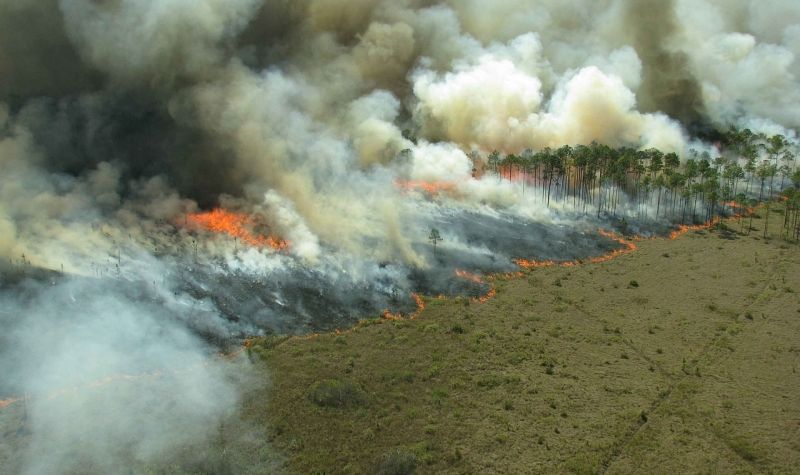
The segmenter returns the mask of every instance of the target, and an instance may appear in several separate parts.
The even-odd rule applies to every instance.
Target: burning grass
[[[541,260],[519,259],[513,261],[522,268],[530,270],[539,268],[560,267],[568,268],[577,266],[587,262],[592,263],[600,263],[609,261],[621,256],[635,252],[638,248],[634,242],[612,232],[600,229],[598,232],[601,236],[614,241],[621,245],[622,247],[600,256],[593,257],[583,260],[556,261],[552,260]]]
[[[270,248],[277,251],[282,251],[288,249],[290,245],[287,241],[275,236],[258,234],[253,230],[260,224],[251,215],[218,208],[211,211],[186,215],[187,224],[212,233],[227,235],[239,240],[246,245],[262,248]]]
[[[382,318],[387,321],[399,321],[407,319],[414,320],[418,318],[424,311],[426,307],[425,299],[419,293],[412,293],[410,297],[414,300],[416,307],[415,311],[409,315],[405,315],[400,313],[393,313],[387,309],[382,313]]]
[[[406,191],[421,191],[429,195],[433,196],[445,193],[450,193],[454,192],[456,188],[456,184],[452,182],[419,181],[411,181],[408,180],[404,181],[397,181],[396,186],[400,189]]]

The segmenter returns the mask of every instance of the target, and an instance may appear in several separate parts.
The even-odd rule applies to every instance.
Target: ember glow
[[[245,244],[254,247],[267,247],[279,251],[289,249],[289,242],[271,235],[267,236],[255,233],[253,229],[258,223],[249,215],[217,208],[211,211],[202,213],[195,213],[187,215],[187,223],[201,228],[212,233],[225,234],[240,240]]]

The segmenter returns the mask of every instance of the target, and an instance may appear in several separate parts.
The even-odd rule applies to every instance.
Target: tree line
[[[539,193],[543,202],[550,206],[554,200],[585,212],[616,215],[623,204],[640,219],[666,220],[680,223],[709,221],[714,217],[736,209],[743,209],[776,196],[776,192],[785,192],[788,200],[796,199],[796,189],[800,187],[800,175],[792,145],[783,135],[769,136],[755,133],[748,129],[732,129],[722,135],[713,152],[691,150],[686,160],[681,161],[677,154],[663,152],[654,148],[642,150],[629,147],[613,147],[595,142],[588,145],[563,146],[535,151],[528,149],[518,154],[511,153],[506,155],[494,150],[485,158],[475,151],[469,153],[474,163],[485,163],[486,169],[500,179],[521,182],[523,193]],[[795,191],[786,188],[790,183]]]

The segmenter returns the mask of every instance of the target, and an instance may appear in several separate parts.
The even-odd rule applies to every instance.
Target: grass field
[[[773,209],[774,239],[762,239],[763,216],[754,220],[751,235],[738,234],[739,224],[731,220],[714,231],[692,231],[675,240],[661,239],[638,242],[639,251],[603,263],[535,269],[520,278],[497,282],[497,296],[488,303],[427,299],[427,309],[415,320],[365,323],[348,332],[314,337],[257,341],[250,351],[272,381],[270,390],[247,398],[245,416],[267,428],[271,445],[286,457],[287,471],[299,473],[412,473],[508,473],[800,473],[800,247],[777,239],[780,210]]]

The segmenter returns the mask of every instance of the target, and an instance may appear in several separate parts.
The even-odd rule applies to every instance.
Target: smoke
[[[247,335],[335,329],[388,308],[409,310],[411,291],[480,294],[486,289],[452,279],[455,270],[512,271],[514,258],[583,258],[614,246],[593,232],[606,221],[595,212],[558,199],[545,206],[549,189],[484,175],[489,152],[520,153],[594,142],[688,155],[690,149],[714,150],[692,134],[697,130],[726,131],[731,125],[788,137],[795,144],[800,115],[800,6],[787,0],[601,0],[432,1],[428,0],[113,0],[0,0],[0,279],[4,334],[0,347],[7,395],[30,393],[30,438],[14,470],[30,473],[70,472],[72,461],[91,460],[89,472],[114,472],[120,460],[153,461],[176,447],[203,443],[241,398],[241,383],[225,380],[210,353]],[[187,215],[218,206],[253,218],[253,233],[278,236],[291,243],[287,251],[247,246],[228,235],[190,227]],[[169,375],[142,385],[118,381],[107,391],[71,393],[63,411],[45,395],[116,374],[143,374],[160,370]],[[658,205],[622,203],[618,213],[629,217]],[[445,239],[434,252],[426,237],[436,227]],[[141,410],[152,415],[138,427]],[[85,451],[70,440],[86,441]],[[88,417],[94,407],[103,417]]]
[[[0,451],[0,458],[7,473],[127,473],[128,469],[152,467],[168,463],[186,467],[196,464],[209,466],[211,456],[186,456],[183,452],[188,447],[202,448],[217,443],[224,426],[237,423],[239,434],[226,435],[232,445],[250,427],[236,422],[234,411],[243,389],[249,386],[248,366],[237,360],[227,362],[211,357],[211,349],[190,330],[193,324],[180,319],[203,319],[206,326],[219,318],[185,295],[174,296],[142,283],[118,279],[64,278],[52,276],[40,284],[30,281],[0,290],[0,322],[4,330],[0,342],[0,368],[4,376],[0,388],[0,399],[16,395],[25,399],[4,410],[3,425],[8,441],[14,452]],[[248,461],[262,467],[271,460],[253,457]],[[221,326],[212,332],[223,331]]]
[[[632,39],[635,48],[643,63],[643,73],[640,98],[642,109],[649,111],[661,111],[685,123],[690,124],[701,119],[701,109],[700,86],[688,67],[688,59],[685,52],[673,49],[674,38],[677,27],[675,1],[645,0],[628,2],[625,23],[633,26]]]

